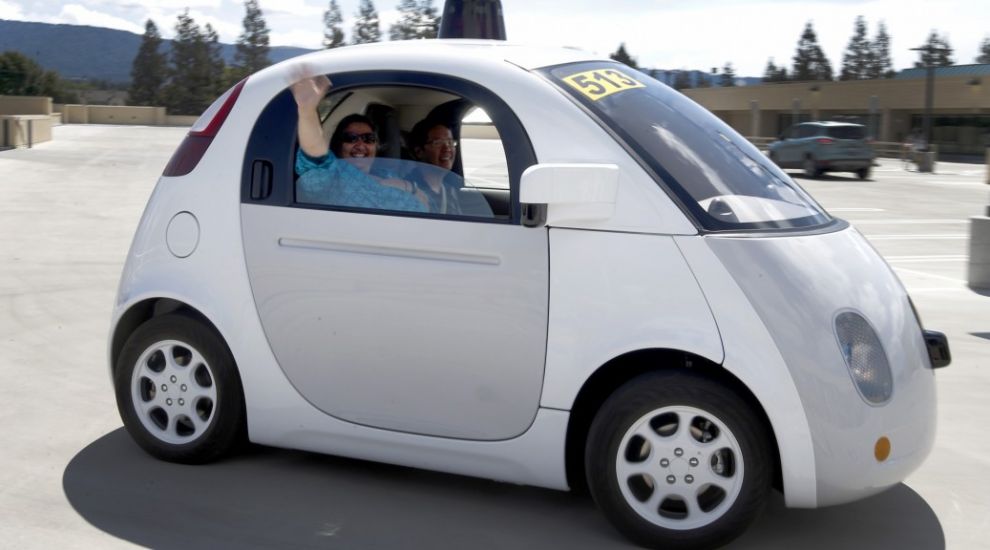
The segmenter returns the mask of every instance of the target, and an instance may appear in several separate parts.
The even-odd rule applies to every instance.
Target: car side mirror
[[[619,168],[613,164],[587,164],[569,163],[551,164],[536,164],[525,170],[521,177],[520,194],[520,201],[525,204],[547,204],[546,225],[554,225],[574,221],[599,221],[611,218],[615,210],[615,204],[618,192]]]

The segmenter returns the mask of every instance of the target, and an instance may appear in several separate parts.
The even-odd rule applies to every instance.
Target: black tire
[[[742,398],[722,384],[691,371],[665,371],[644,374],[623,385],[605,402],[592,423],[585,452],[585,463],[590,493],[605,515],[618,530],[636,543],[652,548],[715,548],[726,544],[744,531],[764,508],[772,482],[773,461],[770,452],[768,432],[762,420]],[[628,471],[620,483],[619,467]],[[708,443],[698,439],[714,435]],[[654,438],[652,445],[643,436]]]
[[[860,180],[868,180],[871,174],[871,170],[868,166],[867,168],[862,168],[856,171],[857,175]]]
[[[817,167],[817,163],[815,161],[812,157],[807,157],[802,164],[802,169],[806,177],[811,179],[817,178],[821,176],[823,172],[821,169]]]
[[[246,420],[242,386],[231,352],[214,328],[186,315],[169,314],[154,318],[139,326],[128,339],[119,356],[114,373],[115,392],[119,412],[127,430],[135,441],[149,454],[167,461],[191,464],[206,463],[217,459],[232,451],[245,440]]]

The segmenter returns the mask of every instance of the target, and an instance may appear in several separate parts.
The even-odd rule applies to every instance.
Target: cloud
[[[24,18],[24,14],[19,5],[4,0],[0,0],[0,19],[15,20],[20,20]]]
[[[319,6],[311,5],[304,0],[280,0],[276,3],[273,2],[268,5],[261,3],[259,5],[264,15],[275,14],[284,14],[301,17],[314,17],[321,21],[323,13],[327,8],[329,2]]]
[[[61,12],[56,16],[52,22],[96,26],[123,30],[140,34],[144,32],[143,26],[127,20],[105,13],[91,10],[79,4],[70,4],[62,7]]]
[[[82,0],[88,5],[101,5],[116,6],[129,9],[156,10],[175,10],[180,11],[186,8],[216,9],[220,9],[223,3],[223,0],[145,0],[126,2],[122,2],[118,0]]]
[[[286,32],[271,32],[269,37],[271,45],[276,46],[293,46],[314,49],[322,48],[323,35],[321,31],[299,30],[293,30]]]

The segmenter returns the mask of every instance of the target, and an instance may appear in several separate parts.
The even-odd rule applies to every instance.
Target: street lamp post
[[[925,105],[923,119],[923,133],[925,140],[925,147],[924,151],[927,155],[931,150],[933,137],[932,118],[934,99],[934,82],[935,66],[932,62],[933,58],[936,53],[946,53],[952,51],[947,48],[939,47],[933,44],[928,44],[914,48],[910,48],[911,51],[917,51],[926,53],[922,57],[926,71],[926,80]],[[933,163],[925,162],[923,168],[919,166],[919,171],[932,171]]]

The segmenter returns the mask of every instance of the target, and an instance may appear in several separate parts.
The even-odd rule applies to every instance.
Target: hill
[[[131,65],[140,45],[141,35],[119,30],[87,26],[0,20],[0,51],[16,50],[32,58],[46,69],[56,71],[65,79],[92,79],[120,83],[129,83]],[[283,46],[271,48],[269,56],[274,63],[313,51],[309,49]],[[223,55],[226,62],[231,63],[234,57],[235,45],[223,44]],[[163,40],[162,51],[168,53],[171,49],[171,40]]]
[[[115,83],[129,83],[131,65],[140,45],[141,35],[119,30],[88,26],[0,20],[0,52],[10,50],[18,51],[32,58],[46,69],[56,71],[65,79],[90,79],[107,81]],[[279,46],[271,48],[269,56],[273,63],[316,50],[294,47]],[[643,68],[645,72],[665,83],[672,84],[677,71]],[[711,81],[714,75],[700,71],[689,71],[692,84],[696,86],[700,80]],[[232,63],[236,47],[231,44],[222,44],[223,57],[228,64]],[[739,77],[736,82],[740,85],[751,85],[760,83],[761,79],[757,77]],[[168,53],[171,49],[171,40],[163,40],[162,51]]]

